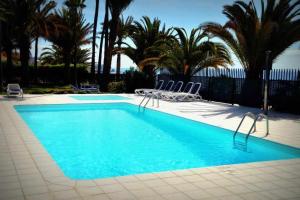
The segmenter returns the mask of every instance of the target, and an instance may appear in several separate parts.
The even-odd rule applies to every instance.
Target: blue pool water
[[[71,178],[78,180],[99,178],[171,170],[250,162],[298,158],[300,157],[300,149],[294,148],[253,137],[249,138],[248,152],[246,152],[233,148],[232,139],[233,132],[228,130],[160,112],[148,109],[143,112],[138,112],[137,106],[126,103],[112,103],[110,104],[92,104],[38,105],[15,106],[15,108],[66,175]]]
[[[71,96],[71,98],[78,100],[130,100],[130,98],[125,97],[117,95],[97,95],[85,96],[81,95],[83,96]]]

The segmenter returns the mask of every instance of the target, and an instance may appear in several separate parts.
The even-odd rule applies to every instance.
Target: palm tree
[[[101,34],[100,39],[99,50],[98,59],[97,74],[97,78],[99,84],[100,82],[101,71],[102,61],[102,55],[103,49],[104,33],[105,35],[104,31],[105,27],[104,29],[104,23],[102,26],[102,31],[99,33]]]
[[[13,65],[12,58],[12,51],[16,46],[16,30],[15,30],[13,25],[15,20],[15,16],[12,9],[13,7],[13,2],[7,1],[3,0],[5,1],[0,1],[0,24],[1,28],[0,41],[1,39],[0,48],[0,52],[4,51],[6,54],[6,80],[9,80],[10,76],[9,72]],[[3,69],[2,71],[2,78],[3,76]]]
[[[261,11],[259,15],[255,5],[252,0],[248,4],[242,1],[237,1],[232,5],[225,5],[223,12],[229,20],[224,26],[216,23],[207,23],[202,26],[207,31],[220,38],[229,46],[238,59],[241,64],[244,68],[246,73],[246,81],[243,87],[245,104],[252,104],[251,101],[247,100],[253,98],[258,100],[253,104],[260,105],[260,87],[259,85],[251,91],[248,80],[258,80],[262,77],[262,73],[265,63],[265,51],[272,51],[269,58],[271,63],[289,47],[294,43],[300,40],[300,18],[299,20],[300,11],[298,7],[300,3],[300,0],[282,0],[278,1],[270,0],[266,0],[266,6],[265,1],[261,1]]]
[[[258,79],[260,76],[265,63],[265,51],[271,51],[270,61],[273,62],[286,49],[296,42],[300,40],[300,18],[299,20],[300,10],[296,8],[300,5],[300,1],[286,0],[275,1],[273,0],[267,0],[267,4],[265,5],[264,1],[261,1],[261,11],[260,16],[252,0],[247,4],[241,1],[237,1],[232,5],[225,5],[223,12],[229,20],[224,26],[214,23],[207,23],[202,26],[214,35],[222,39],[232,50],[239,60],[246,72],[247,78],[252,79]]]
[[[74,69],[74,85],[77,85],[77,62],[76,58],[77,54],[77,48],[78,44],[77,37],[77,31],[79,27],[78,26],[80,22],[80,15],[82,15],[83,9],[84,8],[86,7],[84,3],[85,3],[85,0],[66,0],[65,3],[65,4],[68,8],[70,13],[69,13],[72,20],[71,22],[73,30],[73,35],[72,33],[73,38],[72,38],[74,45],[73,49],[74,51],[74,58],[73,56],[74,63],[73,61]]]
[[[41,55],[41,63],[44,64],[60,64],[64,63],[64,56],[63,58],[64,53],[64,49],[54,44],[53,44],[50,49],[49,47],[43,48],[43,52]],[[90,50],[87,48],[83,49],[79,47],[78,48],[76,57],[77,62],[81,64],[87,64],[90,58]],[[74,55],[72,54],[70,57],[74,58]],[[74,53],[74,51],[70,52],[73,53]]]
[[[71,23],[71,17],[68,10],[66,8],[62,8],[60,11],[56,11],[55,15],[56,19],[61,25],[58,31],[52,33],[46,38],[56,46],[60,48],[65,66],[64,65],[65,71],[64,79],[66,84],[70,83],[70,66],[72,58],[71,57],[71,52],[74,46],[73,39],[73,29]]]
[[[128,16],[124,22],[124,20],[123,16],[121,16],[118,29],[117,35],[117,39],[116,43],[117,45],[116,49],[117,55],[116,75],[116,80],[118,80],[120,75],[121,61],[121,59],[122,45],[124,41],[129,35],[130,34],[133,27],[132,28],[133,21],[133,17],[129,16],[129,18]]]
[[[92,48],[92,52],[91,69],[91,74],[92,80],[94,80],[95,72],[95,55],[96,41],[97,29],[98,21],[99,5],[99,0],[95,0],[96,5],[95,7],[94,20],[93,27],[93,31]]]
[[[102,63],[102,59],[103,45],[103,41],[105,45],[104,49],[107,49],[108,45],[108,17],[109,11],[108,4],[108,0],[105,0],[105,12],[104,19],[102,25],[102,30],[101,35],[99,48],[98,63],[98,82],[99,84],[101,80],[100,78]],[[105,37],[105,42],[104,40]]]
[[[134,24],[133,31],[129,36],[133,44],[134,45],[128,44],[126,48],[124,48],[124,52],[139,68],[142,71],[151,79],[153,80],[154,72],[158,67],[157,63],[162,55],[165,49],[165,43],[173,38],[172,34],[172,29],[166,29],[166,27],[161,25],[161,21],[156,18],[151,21],[150,17],[144,16],[140,22],[135,20]]]
[[[28,63],[30,52],[31,40],[36,37],[37,34],[42,34],[40,35],[45,36],[49,33],[48,29],[54,29],[55,25],[50,21],[51,11],[56,5],[55,1],[41,0],[4,0],[3,3],[9,6],[9,8],[14,14],[13,20],[14,24],[13,25],[16,32],[16,38],[18,45],[20,49],[20,57],[22,69],[22,81],[26,84],[28,80]]]
[[[108,0],[107,2],[111,17],[109,25],[109,29],[108,44],[106,49],[105,50],[104,64],[103,75],[103,89],[106,90],[109,79],[109,76],[111,68],[111,64],[114,46],[117,38],[118,29],[120,21],[119,20],[122,13],[130,4],[133,0],[121,0],[123,1],[117,0]]]
[[[51,47],[46,47],[42,49],[42,52],[40,56],[41,64],[43,65],[47,64],[51,65],[64,63],[63,53],[64,55],[64,53],[62,48],[54,44],[52,44]]]
[[[38,51],[38,45],[39,37],[41,36],[45,38],[46,37],[50,34],[50,32],[54,31],[58,28],[56,27],[60,24],[56,24],[54,18],[52,11],[56,6],[56,2],[55,1],[51,1],[47,4],[48,5],[41,8],[40,9],[40,5],[38,5],[37,10],[38,21],[42,19],[44,21],[40,24],[44,27],[36,26],[35,25],[33,35],[35,38],[35,48],[34,63],[34,67],[35,71],[34,76],[35,81],[37,81],[38,76],[37,71],[38,71],[37,67]]]
[[[202,41],[208,35],[199,28],[195,29],[192,29],[190,35],[182,28],[173,28],[177,33],[175,40],[170,40],[169,45],[170,48],[159,60],[160,65],[164,66],[168,66],[170,70],[177,74],[183,74],[186,78],[186,82],[190,76],[196,73],[202,69],[206,67],[226,67],[227,65],[232,63],[229,51],[227,49],[223,44],[209,41]]]
[[[90,43],[91,39],[89,36],[92,30],[92,24],[87,23],[82,12],[78,13],[78,20],[76,25],[76,29],[75,31],[73,25],[74,21],[73,16],[68,8],[62,8],[62,10],[55,13],[56,21],[61,24],[60,28],[55,32],[54,32],[47,37],[48,40],[61,49],[61,53],[65,66],[65,84],[70,83],[70,66],[71,62],[77,63],[77,53],[82,46]],[[75,77],[74,75],[74,82],[76,82]]]

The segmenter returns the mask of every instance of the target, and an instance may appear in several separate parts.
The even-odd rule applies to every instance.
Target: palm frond
[[[270,58],[272,62],[295,42],[300,41],[300,0],[282,0],[278,1],[270,0],[261,0],[260,2],[261,12],[258,14],[254,1],[250,1],[248,4],[243,1],[237,1],[230,5],[224,6],[223,12],[228,19],[227,23],[223,26],[215,23],[206,23],[200,26],[206,31],[223,40],[236,56],[241,64],[245,69],[247,73],[256,78],[260,76],[265,64],[265,51],[271,51]]]

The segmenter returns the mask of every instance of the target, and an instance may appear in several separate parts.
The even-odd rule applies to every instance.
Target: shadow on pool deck
[[[220,115],[227,115],[225,119],[228,119],[236,117],[242,118],[245,113],[247,112],[251,112],[255,114],[257,114],[263,112],[261,109],[242,106],[232,105],[222,103],[214,102],[203,102],[199,103],[187,103],[186,105],[182,106],[179,107],[179,111],[183,113],[194,113],[206,117]],[[274,111],[270,111],[269,114],[269,119],[272,120],[293,120],[298,123],[300,123],[300,116],[287,113],[281,113]]]
[[[22,99],[22,97],[15,97],[13,96],[9,97],[5,95],[0,95],[0,101],[24,101],[37,98],[44,97],[54,96],[56,94],[50,94],[34,95],[27,95],[25,94]]]

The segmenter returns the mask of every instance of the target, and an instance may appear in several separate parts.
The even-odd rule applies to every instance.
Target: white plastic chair
[[[20,86],[19,84],[8,84],[7,87],[7,95],[8,97],[13,96],[21,96],[23,99],[23,91]]]

